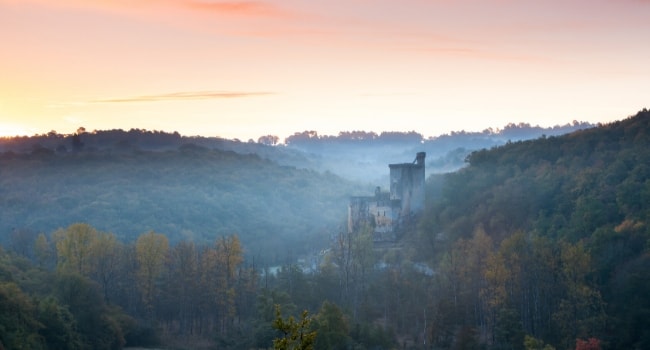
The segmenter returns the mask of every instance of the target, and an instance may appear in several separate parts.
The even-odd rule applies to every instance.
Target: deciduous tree
[[[94,242],[96,240],[98,233],[94,227],[84,223],[76,223],[71,225],[65,230],[62,229],[58,230],[53,234],[56,245],[58,261],[58,270],[77,273],[83,275],[88,275],[91,270],[91,254]]]
[[[97,237],[93,243],[91,251],[92,253],[90,258],[91,262],[92,278],[98,282],[102,289],[105,301],[109,303],[109,297],[118,277],[118,273],[121,254],[122,249],[122,245],[112,233],[98,233]]]
[[[136,255],[138,263],[138,284],[141,294],[143,302],[148,311],[149,317],[153,317],[153,303],[157,290],[155,281],[160,275],[162,271],[169,247],[168,239],[165,235],[156,233],[151,231],[141,235],[136,242]]]

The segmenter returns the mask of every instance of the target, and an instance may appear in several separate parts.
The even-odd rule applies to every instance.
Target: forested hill
[[[237,234],[253,256],[263,256],[268,261],[274,261],[327,244],[328,233],[336,230],[345,217],[347,199],[350,193],[360,192],[352,184],[334,175],[282,166],[254,155],[244,155],[227,151],[211,150],[195,145],[185,145],[176,150],[157,152],[130,150],[119,152],[70,152],[62,154],[49,151],[36,151],[26,154],[0,153],[0,234],[5,244],[16,231],[35,237],[40,231],[47,234],[76,222],[86,222],[101,231],[114,233],[120,240],[129,241],[149,230],[165,234],[173,241],[213,242],[216,237]]]
[[[464,131],[457,131],[433,137],[426,138],[419,132],[383,132],[379,134],[373,132],[359,131],[340,132],[337,136],[320,135],[315,131],[307,131],[296,133],[285,140],[286,150],[297,150],[309,155],[311,161],[310,166],[321,171],[328,170],[347,178],[375,183],[388,183],[388,174],[385,170],[386,164],[401,163],[412,159],[417,152],[426,152],[426,174],[452,172],[465,166],[465,158],[471,151],[503,145],[508,142],[534,139],[544,136],[557,136],[578,130],[591,128],[597,126],[591,123],[574,121],[572,123],[545,128],[524,123],[511,123],[499,129],[486,129],[480,132]]]
[[[479,132],[459,131],[428,138],[416,131],[404,132],[340,131],[337,136],[319,135],[317,131],[297,132],[285,139],[283,144],[278,136],[268,135],[244,142],[216,137],[190,136],[181,135],[177,132],[152,131],[137,129],[123,130],[119,129],[87,131],[82,127],[72,134],[61,134],[54,131],[44,134],[25,137],[0,138],[0,152],[27,153],[35,152],[64,154],[70,152],[120,152],[137,150],[146,151],[170,151],[189,143],[211,149],[236,152],[242,154],[254,154],[282,165],[313,169],[320,172],[328,171],[345,178],[375,185],[388,182],[387,164],[409,161],[418,152],[427,152],[426,166],[428,174],[455,171],[465,165],[464,159],[471,151],[502,145],[509,141],[518,141],[538,138],[544,136],[556,136],[596,126],[590,123],[574,121],[563,125],[545,128],[524,123],[511,123],[499,129],[486,129]]]
[[[489,316],[506,309],[515,323],[521,322],[523,333],[530,334],[562,347],[573,346],[574,339],[599,338],[607,348],[650,348],[650,177],[650,112],[645,109],[636,115],[614,123],[562,136],[510,143],[498,148],[473,152],[468,158],[469,166],[455,173],[430,177],[428,181],[428,203],[420,228],[419,250],[421,258],[432,262],[451,285],[440,284],[440,293],[457,305],[463,304],[466,308],[453,315],[457,323],[489,328]]]
[[[432,193],[431,214],[449,237],[460,237],[469,234],[479,225],[489,234],[502,238],[518,230],[534,230],[540,234],[573,241],[590,237],[600,228],[619,225],[624,221],[645,222],[648,218],[650,202],[650,132],[650,112],[644,110],[633,117],[597,128],[579,131],[567,135],[510,143],[501,147],[472,152],[468,158],[469,167],[450,175],[430,179],[431,191],[442,178],[444,185],[440,193]]]

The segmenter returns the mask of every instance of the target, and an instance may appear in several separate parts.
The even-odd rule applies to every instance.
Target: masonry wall
[[[425,180],[424,165],[405,163],[407,164],[393,164],[389,165],[390,169],[390,196],[391,200],[399,200],[401,204],[401,211],[403,216],[409,216],[414,215],[420,212],[424,209],[424,186]]]
[[[424,207],[425,179],[424,152],[419,152],[414,163],[390,164],[390,193],[382,192],[378,186],[375,192],[375,196],[363,196],[351,197],[348,209],[348,233],[358,232],[367,223],[373,227],[373,237],[375,241],[390,241],[396,239],[396,234],[401,224],[409,220],[415,215],[423,211]]]

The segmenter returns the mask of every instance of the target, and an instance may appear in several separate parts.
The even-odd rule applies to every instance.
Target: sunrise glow
[[[486,1],[313,0],[241,1],[179,0],[118,1],[98,0],[0,0],[0,135],[50,132],[70,133],[82,126],[89,130],[137,128],[248,140],[268,133],[285,137],[302,130],[316,130],[322,134],[337,134],[340,130],[395,131],[417,131],[429,137],[456,130],[481,130],[517,121],[549,126],[575,121],[606,122],[626,117],[649,105],[650,67],[650,2],[642,0]]]

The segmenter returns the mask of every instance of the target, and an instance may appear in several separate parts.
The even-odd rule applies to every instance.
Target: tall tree
[[[169,310],[166,312],[172,320],[178,322],[178,332],[182,335],[187,336],[194,333],[194,323],[198,315],[198,297],[200,294],[200,286],[198,254],[195,246],[193,242],[182,241],[174,246],[170,251],[168,262],[166,281],[165,307]]]
[[[58,269],[61,271],[77,273],[83,275],[88,275],[91,270],[91,254],[94,242],[96,240],[98,233],[96,229],[85,223],[76,223],[71,225],[65,230],[61,229],[56,231],[53,235],[56,245],[58,261]]]
[[[236,234],[226,237],[222,237],[216,241],[216,245],[217,277],[220,282],[220,287],[217,291],[217,303],[221,312],[222,318],[221,323],[223,332],[227,330],[237,314],[236,305],[235,301],[237,296],[236,283],[237,272],[243,260],[243,253],[240,242]]]
[[[93,243],[92,247],[91,264],[91,277],[99,283],[102,289],[106,304],[110,302],[110,293],[114,288],[117,280],[122,247],[122,245],[112,233],[98,233],[97,237]]]
[[[257,312],[255,320],[254,337],[254,342],[257,347],[266,349],[273,345],[273,340],[277,334],[272,325],[276,320],[278,308],[289,314],[293,314],[297,307],[292,303],[289,295],[283,291],[264,289],[258,294],[256,305]]]
[[[152,319],[154,307],[153,303],[155,299],[157,290],[156,285],[156,280],[161,274],[169,248],[168,238],[165,235],[156,233],[153,231],[140,235],[136,243],[136,255],[138,263],[138,284],[144,305],[147,310],[148,317]]]
[[[373,247],[372,234],[373,230],[372,225],[364,225],[356,232],[344,232],[339,233],[332,250],[331,262],[339,267],[339,275],[341,290],[341,295],[340,299],[345,302],[352,311],[354,320],[356,320],[362,296],[365,290],[367,281],[366,277],[368,272],[376,260],[373,251]]]
[[[600,292],[591,286],[587,278],[591,272],[591,258],[581,241],[575,244],[563,243],[561,253],[562,273],[561,278],[566,291],[565,297],[560,302],[557,310],[553,316],[562,337],[562,344],[567,347],[572,346],[575,339],[591,337],[603,329],[605,319],[604,306]]]
[[[236,303],[238,291],[237,289],[240,266],[243,261],[243,253],[241,245],[237,236],[232,234],[232,236],[222,237],[216,240],[214,246],[205,248],[202,253],[201,260],[201,275],[202,293],[200,301],[202,309],[211,310],[210,314],[215,316],[219,330],[222,334],[227,332],[237,316],[237,310]]]
[[[347,348],[350,342],[349,333],[349,325],[347,320],[340,308],[335,304],[325,301],[322,305],[320,311],[316,316],[313,325],[313,327],[318,334],[315,341],[314,346],[315,349],[343,349]]]
[[[492,240],[480,226],[474,233],[472,239],[468,241],[466,261],[466,277],[470,279],[467,282],[471,295],[471,303],[473,304],[471,312],[474,318],[474,322],[482,327],[488,327],[488,316],[487,311],[489,310],[487,294],[482,292],[487,291],[488,282],[486,278],[486,267],[488,267],[494,253]]]

